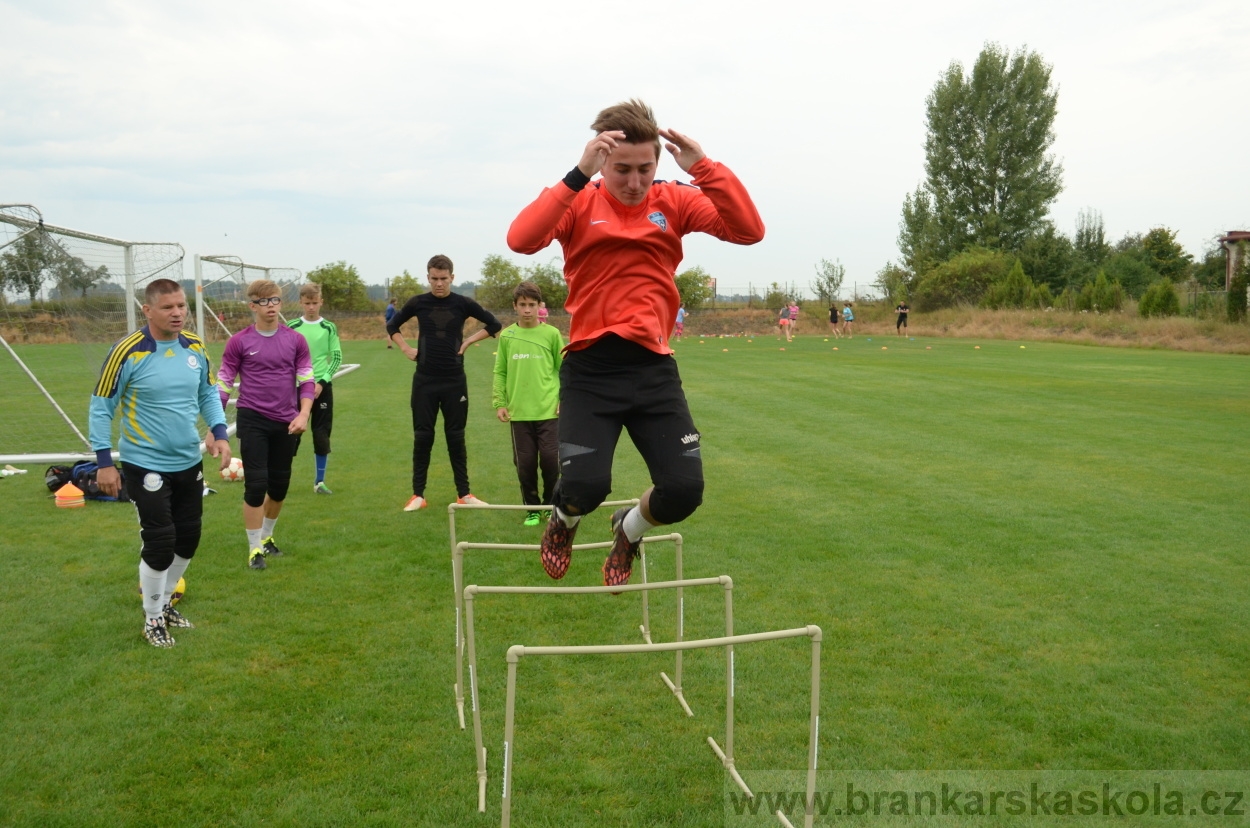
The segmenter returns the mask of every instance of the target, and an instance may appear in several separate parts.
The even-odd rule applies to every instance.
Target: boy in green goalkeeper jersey
[[[313,436],[315,459],[315,473],[314,494],[333,494],[324,481],[330,450],[330,438],[333,422],[333,396],[332,381],[342,362],[342,351],[336,325],[320,315],[322,300],[320,284],[311,283],[301,286],[299,295],[304,317],[290,322],[289,327],[303,335],[308,343],[313,365],[315,385],[310,429]]]
[[[558,437],[559,376],[564,343],[558,329],[539,321],[538,314],[542,301],[541,292],[535,284],[527,281],[518,285],[514,292],[514,307],[519,321],[500,332],[494,372],[492,402],[500,422],[510,423],[514,458],[524,505],[549,504],[559,475]],[[525,526],[539,526],[544,516],[536,510],[528,512],[524,521]],[[538,474],[541,469],[543,489],[541,499],[538,490]]]

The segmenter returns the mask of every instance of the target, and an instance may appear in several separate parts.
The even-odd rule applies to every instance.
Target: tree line
[[[8,290],[18,293],[26,292],[33,304],[45,285],[53,285],[62,297],[75,295],[85,297],[91,289],[108,282],[109,272],[106,266],[92,267],[70,252],[64,245],[42,230],[28,233],[6,248],[0,256],[0,303],[4,302],[3,291]]]
[[[1118,310],[1125,298],[1138,299],[1143,313],[1165,314],[1179,311],[1174,287],[1186,282],[1194,294],[1224,289],[1226,251],[1214,242],[1198,262],[1177,242],[1176,231],[1163,226],[1127,235],[1113,244],[1107,239],[1102,214],[1092,208],[1080,212],[1072,236],[1057,228],[1048,214],[1062,188],[1063,168],[1052,152],[1058,94],[1051,81],[1052,67],[1036,53],[1023,49],[1013,53],[996,44],[986,44],[969,72],[957,60],[950,64],[926,99],[925,180],[903,200],[898,237],[899,260],[886,265],[877,273],[877,284],[890,301],[905,299],[917,310],[932,310],[964,303],[989,307],[1061,307],[1080,310]]]

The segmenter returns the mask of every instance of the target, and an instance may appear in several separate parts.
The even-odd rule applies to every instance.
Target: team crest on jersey
[[[666,218],[662,212],[657,211],[648,215],[647,219],[657,226],[663,231],[667,231],[667,222]]]
[[[187,356],[187,364],[189,368],[193,370],[198,369],[198,361],[196,356],[192,354]]]

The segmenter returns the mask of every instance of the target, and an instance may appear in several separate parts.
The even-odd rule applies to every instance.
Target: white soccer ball
[[[244,478],[244,468],[241,459],[237,457],[233,457],[230,461],[227,467],[221,470],[221,476],[224,481],[231,482],[242,481]]]

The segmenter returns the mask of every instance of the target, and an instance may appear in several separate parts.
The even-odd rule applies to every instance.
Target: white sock
[[[635,543],[642,537],[645,532],[655,526],[643,517],[639,506],[634,506],[627,514],[622,521],[622,528],[626,536],[630,543]]]
[[[262,521],[261,535],[262,539],[272,538],[277,518],[272,518],[264,517]]]
[[[564,511],[557,506],[554,511],[559,518],[565,523],[566,527],[571,529],[578,524],[582,516],[580,515],[567,515]]]
[[[140,583],[143,591],[143,605],[145,613],[148,619],[155,619],[162,615],[164,605],[163,601],[167,571],[158,571],[151,568],[145,561],[141,560],[139,566]]]
[[[165,591],[163,595],[162,607],[166,604],[170,603],[173,593],[176,588],[178,582],[182,577],[190,561],[190,559],[174,555],[174,561],[166,571]]]
[[[255,549],[261,548],[262,544],[262,529],[248,529],[246,531],[249,549],[248,548],[249,553]]]

